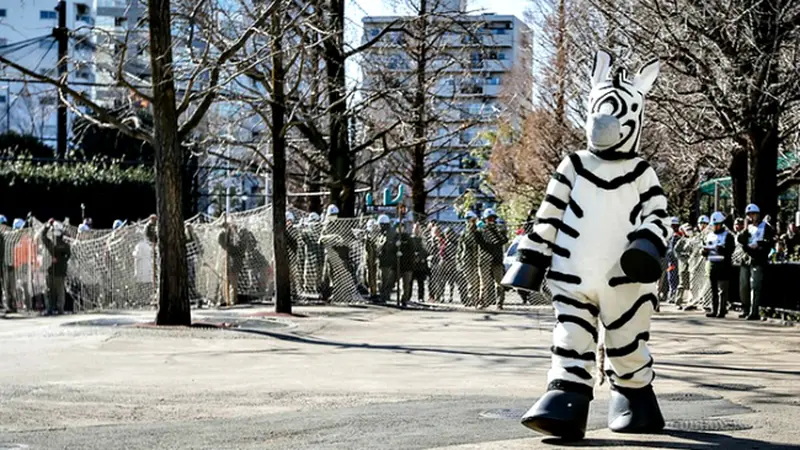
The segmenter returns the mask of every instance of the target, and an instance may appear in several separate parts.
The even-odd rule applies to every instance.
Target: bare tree
[[[196,137],[194,133],[201,126],[206,113],[239,73],[232,60],[268,20],[278,5],[277,1],[255,5],[256,21],[250,22],[238,21],[233,28],[230,22],[206,22],[199,26],[197,19],[212,16],[211,12],[224,9],[224,0],[199,2],[160,0],[148,0],[147,14],[136,27],[120,36],[107,32],[117,70],[111,74],[115,85],[130,91],[131,120],[110,113],[109,108],[68,84],[65,77],[56,79],[36,72],[0,55],[0,61],[27,77],[55,85],[63,101],[67,102],[73,113],[100,126],[112,127],[152,145],[156,152],[155,164],[160,267],[159,288],[159,309],[156,320],[158,325],[188,325],[191,321],[189,306],[187,268],[183,218],[183,166],[187,143]],[[154,120],[152,129],[143,128],[135,116],[135,108],[152,108]],[[144,54],[149,56],[145,80],[130,73],[130,65],[141,62]],[[219,33],[221,27],[227,27],[228,38],[223,45],[214,46],[211,37]],[[137,41],[144,33],[150,37],[147,41]],[[128,52],[133,49],[137,50],[133,56]]]
[[[758,204],[768,214],[775,216],[779,189],[797,182],[798,170],[786,171],[779,180],[776,170],[776,161],[786,143],[797,139],[800,102],[800,73],[797,69],[800,58],[800,0],[718,1],[695,2],[675,0],[633,0],[626,2],[591,0],[614,30],[620,44],[641,53],[650,53],[659,56],[666,66],[657,91],[649,96],[661,110],[656,119],[695,149],[697,144],[714,144],[715,151],[729,153],[732,161],[729,171],[733,179],[736,208],[741,210],[748,199]]]

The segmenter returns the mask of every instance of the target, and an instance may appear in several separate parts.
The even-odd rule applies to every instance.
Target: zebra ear
[[[639,71],[634,79],[633,83],[637,90],[638,90],[643,94],[647,94],[653,86],[660,71],[660,64],[658,60],[654,59],[645,64]]]
[[[601,49],[597,51],[595,56],[591,74],[591,82],[593,87],[607,79],[613,62],[613,56],[607,51]]]

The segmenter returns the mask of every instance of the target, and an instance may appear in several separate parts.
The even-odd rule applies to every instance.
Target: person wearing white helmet
[[[356,237],[349,222],[344,220],[338,220],[339,210],[335,205],[329,205],[326,211],[326,217],[321,232],[319,241],[325,250],[325,265],[323,269],[323,296],[333,302],[342,303],[348,303],[355,300],[363,300],[358,293],[355,266],[350,257],[350,246],[356,242]]]
[[[748,204],[745,210],[746,217],[745,228],[739,235],[737,239],[746,255],[740,273],[740,298],[743,311],[741,317],[750,320],[760,320],[760,308],[763,285],[764,272],[768,263],[769,253],[772,247],[774,238],[774,230],[766,220],[761,220],[761,210],[756,204]]]
[[[479,242],[479,252],[478,271],[480,286],[480,292],[479,307],[486,307],[496,303],[498,309],[503,309],[505,290],[500,284],[505,273],[505,268],[503,263],[505,246],[508,242],[508,234],[506,228],[497,223],[498,216],[492,208],[487,208],[482,216],[486,224],[481,231],[481,238]]]
[[[668,246],[666,256],[666,276],[664,286],[665,290],[664,295],[668,302],[679,304],[678,295],[679,291],[681,266],[679,256],[677,252],[677,248],[685,237],[680,228],[680,219],[677,217],[671,217],[670,224],[672,231],[672,236],[668,242]]]
[[[312,212],[305,218],[305,224],[300,233],[303,248],[302,253],[304,256],[303,266],[301,270],[302,276],[302,292],[313,295],[323,295],[325,292],[322,285],[322,281],[324,258],[324,251],[322,246],[319,242],[321,228],[319,214]]]
[[[706,317],[724,318],[727,313],[730,280],[732,272],[732,257],[735,247],[735,240],[733,235],[724,224],[726,219],[723,213],[717,211],[712,214],[710,222],[710,230],[707,234],[703,254],[709,260],[709,274],[712,298],[712,309]]]
[[[468,211],[465,215],[466,222],[464,231],[462,232],[459,244],[459,255],[458,259],[464,279],[467,285],[467,298],[462,298],[462,303],[466,306],[478,306],[480,298],[480,282],[478,270],[478,248],[480,240],[480,232],[477,225],[478,218],[477,214],[472,211]]]
[[[332,204],[327,207],[326,212],[326,220],[335,220],[339,215],[339,208],[334,204]]]
[[[290,211],[285,211],[285,235],[287,252],[289,257],[290,299],[296,299],[301,278],[302,267],[306,257],[302,254],[303,250],[302,242],[298,228],[295,224],[296,222],[296,216]]]
[[[371,301],[378,301],[378,296],[377,283],[378,275],[377,262],[378,254],[377,250],[378,240],[380,236],[378,222],[375,218],[370,218],[365,225],[365,232],[362,237],[363,244],[364,266],[365,273],[362,275],[365,279],[369,296]]]
[[[67,272],[68,262],[71,256],[71,249],[68,243],[63,239],[63,225],[51,218],[45,225],[39,233],[39,238],[50,257],[51,261],[47,273],[47,282],[49,294],[49,301],[47,307],[47,315],[63,314],[66,300],[66,294],[65,285]],[[47,234],[52,233],[52,238]]]
[[[673,300],[678,309],[683,309],[684,305],[685,294],[690,288],[691,275],[690,266],[690,261],[692,254],[692,228],[689,223],[685,223],[680,226],[678,233],[680,237],[675,244],[674,249],[675,254],[678,260],[678,287]]]
[[[703,234],[706,230],[706,229],[709,224],[709,217],[705,215],[701,215],[698,219],[697,223],[699,232]]]
[[[383,214],[379,216],[377,220],[380,234],[376,241],[376,248],[378,263],[380,270],[380,289],[379,293],[380,301],[387,304],[391,298],[391,294],[397,282],[398,270],[398,233],[396,228],[392,226],[392,222],[388,215]]]

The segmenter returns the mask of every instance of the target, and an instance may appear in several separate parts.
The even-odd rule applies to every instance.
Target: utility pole
[[[59,0],[56,9],[58,16],[58,27],[53,30],[53,35],[58,43],[58,73],[60,81],[66,84],[67,78],[68,35],[67,22],[67,4],[65,0]],[[61,95],[59,97],[57,113],[57,158],[65,158],[67,155],[67,106]]]

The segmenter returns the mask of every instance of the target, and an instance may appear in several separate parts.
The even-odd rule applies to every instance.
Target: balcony
[[[91,15],[85,14],[86,15],[82,15],[76,16],[76,20],[77,22],[81,22],[90,26],[94,26],[95,24],[95,20]]]
[[[486,47],[513,47],[513,34],[493,34],[491,35],[487,35],[481,36],[481,44]]]

